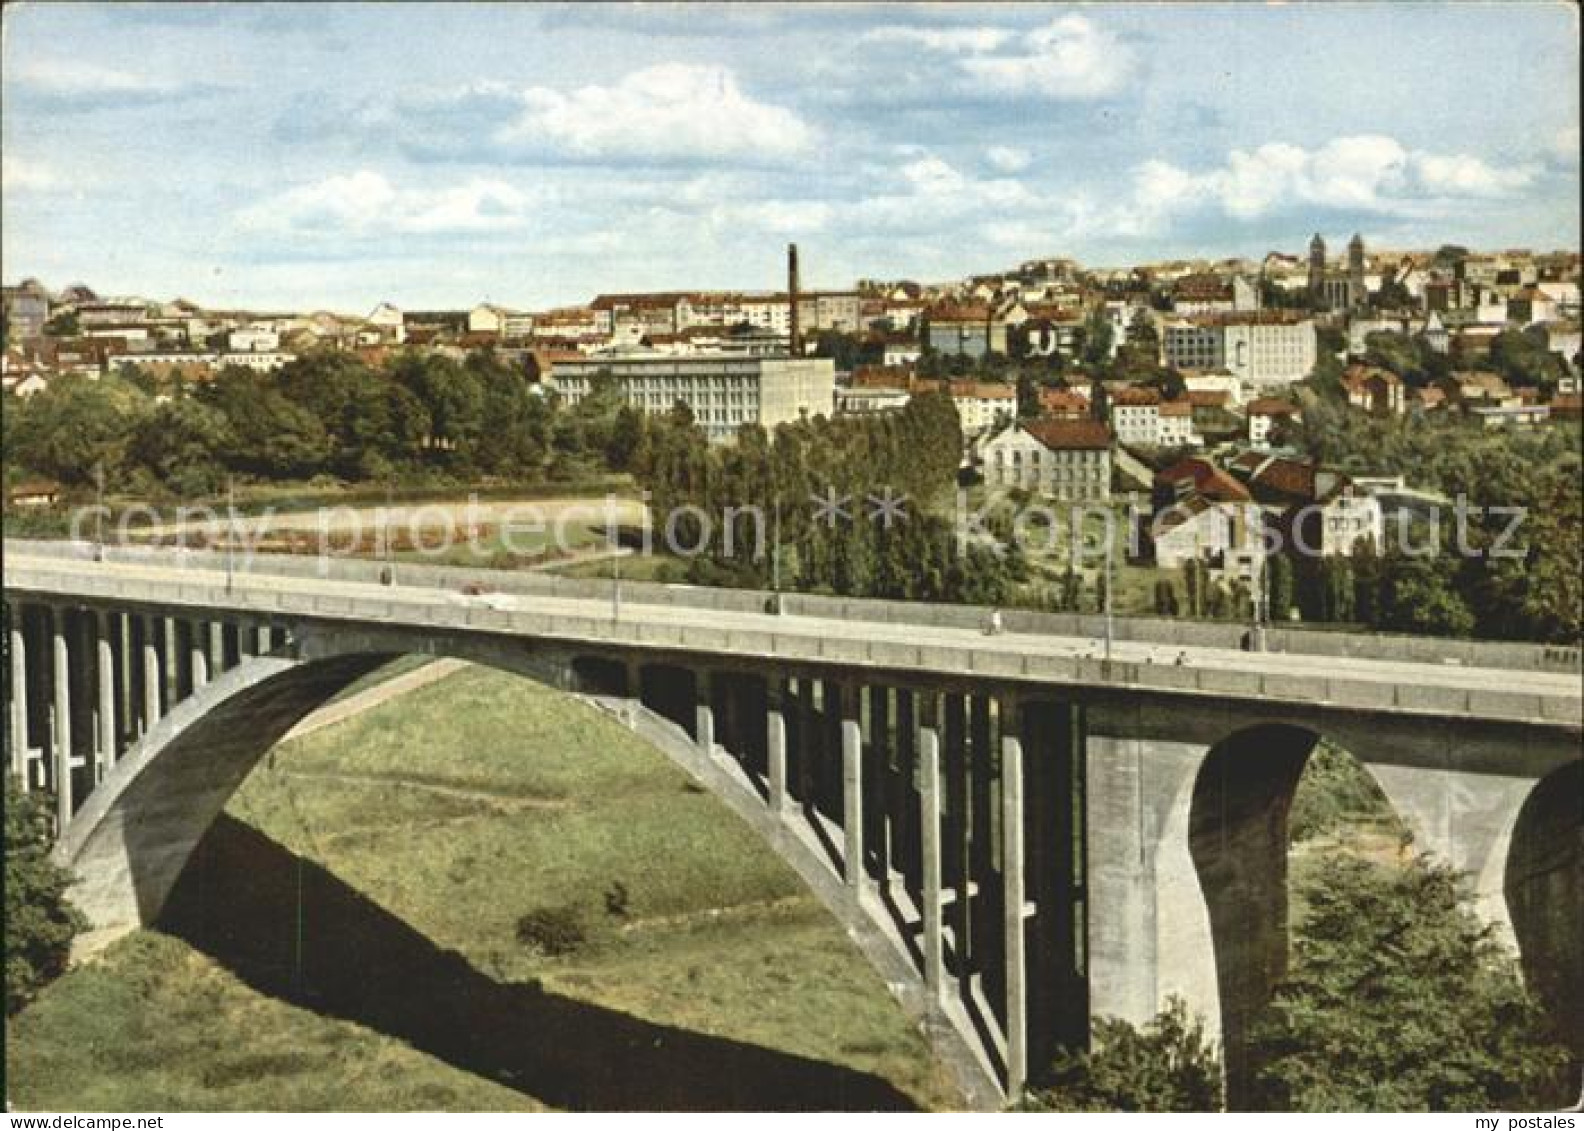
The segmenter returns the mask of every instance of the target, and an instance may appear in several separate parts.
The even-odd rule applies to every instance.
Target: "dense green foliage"
[[[642,435],[631,465],[666,525],[661,534],[673,548],[693,552],[688,575],[694,582],[764,586],[779,572],[785,586],[856,596],[997,604],[1007,601],[1013,585],[1027,577],[1020,554],[974,542],[959,547],[957,533],[938,511],[954,481],[960,445],[957,412],[946,394],[934,393],[914,398],[904,410],[883,416],[816,418],[778,427],[772,435],[753,427],[741,429],[735,445],[711,445],[682,406],[663,417],[640,418]],[[904,503],[889,523],[877,509],[886,497]]]
[[[1374,628],[1441,635],[1572,641],[1584,630],[1584,499],[1581,495],[1580,433],[1575,427],[1559,426],[1534,431],[1485,429],[1458,419],[1380,419],[1318,400],[1305,407],[1302,444],[1322,462],[1351,474],[1404,475],[1410,485],[1444,496],[1438,527],[1416,522],[1404,532],[1393,522],[1385,555],[1298,565],[1298,602],[1307,619],[1355,621]],[[1459,520],[1456,507],[1462,499],[1467,518]]]
[[[7,470],[44,474],[70,487],[90,484],[100,469],[116,493],[195,495],[214,493],[229,472],[264,481],[294,481],[325,477],[349,481],[421,481],[499,476],[533,478],[546,474],[554,407],[532,391],[527,375],[488,353],[472,354],[463,363],[437,354],[400,354],[379,368],[346,354],[327,352],[302,357],[269,374],[231,366],[201,385],[160,387],[132,365],[100,380],[68,376],[52,381],[44,392],[5,404]],[[567,412],[564,433],[582,440],[580,413]]]
[[[80,915],[65,899],[70,876],[48,857],[53,838],[53,815],[46,798],[36,793],[23,793],[9,774],[4,785],[5,821],[5,962],[7,1015],[14,1014],[30,1001],[39,990],[65,970],[73,937],[85,925]]]
[[[1050,1083],[1031,1092],[1026,1108],[1037,1111],[1206,1112],[1222,1107],[1222,1075],[1216,1045],[1207,1035],[1201,1018],[1191,1017],[1183,1000],[1171,996],[1162,1012],[1141,1028],[1116,1018],[1095,1019],[1092,1051],[1062,1055],[1052,1069]]]
[[[1525,990],[1512,960],[1472,910],[1464,879],[1452,870],[1420,859],[1405,865],[1383,865],[1336,852],[1322,868],[1311,869],[1298,895],[1309,912],[1295,928],[1291,969],[1252,1033],[1261,1063],[1256,1104],[1265,1108],[1308,1111],[1535,1110],[1555,1106],[1567,1097],[1567,1052],[1554,1039],[1541,1011]]]
[[[1387,830],[1402,840],[1405,830],[1379,785],[1357,759],[1323,739],[1315,747],[1305,765],[1288,817],[1290,839],[1295,844],[1322,838],[1347,838],[1363,829]]]

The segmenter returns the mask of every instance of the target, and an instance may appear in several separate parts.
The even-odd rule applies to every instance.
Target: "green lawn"
[[[594,709],[516,677],[473,668],[282,747],[246,781],[175,894],[161,932],[139,932],[63,978],[7,1027],[10,1100],[33,1109],[302,1109],[755,1106],[951,1106],[955,1098],[942,1068],[838,926],[749,830],[655,751]],[[584,941],[569,953],[549,958],[516,937],[520,917],[548,909],[581,925]]]

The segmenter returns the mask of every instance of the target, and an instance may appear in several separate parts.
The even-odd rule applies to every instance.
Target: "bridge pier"
[[[1484,921],[1495,925],[1499,939],[1510,949],[1515,949],[1514,927],[1505,895],[1505,868],[1517,815],[1536,783],[1528,778],[1461,772],[1455,769],[1373,764],[1368,767],[1395,810],[1414,835],[1415,847],[1442,863],[1468,873],[1472,882],[1477,912]]]
[[[9,744],[9,770],[18,780],[21,788],[25,793],[31,789],[29,760],[30,732],[28,713],[29,694],[28,681],[28,649],[24,607],[14,602],[6,602],[9,660],[8,704]]]
[[[98,750],[92,784],[97,785],[109,771],[119,754],[118,746],[119,738],[116,715],[114,643],[110,629],[110,614],[101,611],[94,614],[95,644],[95,669],[98,693]]]
[[[716,746],[715,729],[715,708],[713,700],[713,686],[710,673],[705,670],[696,674],[695,685],[695,715],[694,734],[695,740],[701,751],[707,755],[713,755]]]
[[[767,692],[766,731],[768,804],[775,817],[785,819],[788,807],[787,780],[787,739],[785,686],[781,680],[774,680]]]
[[[1189,846],[1189,822],[1194,784],[1207,751],[1205,745],[1112,736],[1107,719],[1094,714],[1087,740],[1088,979],[1091,1012],[1141,1024],[1152,1018],[1172,994],[1182,997],[1191,1011],[1202,1015],[1213,1036],[1219,1034],[1221,1017],[1212,929]]]
[[[1017,701],[1009,698],[1002,703],[1001,719],[1002,735],[1000,776],[1001,794],[1001,863],[1003,876],[1005,1017],[1007,1090],[1010,1096],[1020,1095],[1028,1077],[1028,1026],[1025,947],[1027,916],[1024,879],[1024,788],[1023,745],[1018,729]]]
[[[857,898],[860,894],[865,880],[863,766],[863,737],[861,723],[861,687],[854,682],[840,689],[840,731],[841,737],[844,853],[844,880]]]
[[[161,717],[161,689],[163,674],[158,642],[160,631],[155,617],[144,617],[141,622],[142,688],[143,695],[142,718],[143,731],[145,735],[157,725]]]
[[[919,805],[921,840],[923,959],[926,986],[932,999],[939,1003],[944,1001],[946,990],[944,939],[944,909],[942,859],[942,823],[943,801],[940,736],[937,719],[939,706],[932,696],[928,696],[920,717],[918,745],[920,796]]]
[[[68,640],[67,610],[53,606],[50,611],[52,650],[53,723],[52,728],[53,750],[53,784],[57,805],[57,833],[64,831],[69,823],[73,812],[73,800],[71,774],[72,748],[72,702],[70,692],[72,673]]]

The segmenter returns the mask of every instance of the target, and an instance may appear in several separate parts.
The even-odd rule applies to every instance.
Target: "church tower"
[[[1361,234],[1355,233],[1348,245],[1348,289],[1349,307],[1358,308],[1366,305],[1367,297],[1365,281],[1365,246]]]
[[[1308,290],[1311,304],[1317,307],[1324,305],[1324,288],[1326,264],[1326,243],[1317,232],[1309,243]]]

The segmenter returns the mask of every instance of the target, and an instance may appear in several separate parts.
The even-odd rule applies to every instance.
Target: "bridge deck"
[[[8,591],[187,610],[196,616],[238,614],[514,635],[533,638],[921,671],[949,677],[978,676],[1062,684],[1140,688],[1166,692],[1421,713],[1442,718],[1487,719],[1576,728],[1584,714],[1578,673],[1461,666],[1356,657],[1333,657],[1129,641],[1114,641],[1109,664],[1100,639],[1009,631],[992,637],[971,628],[648,604],[640,587],[624,588],[619,610],[610,598],[498,593],[465,596],[459,589],[472,572],[458,570],[455,588],[419,587],[271,572],[267,556],[259,556],[230,582],[210,557],[170,553],[166,563],[83,560],[29,552],[14,545],[6,555],[4,585]]]

